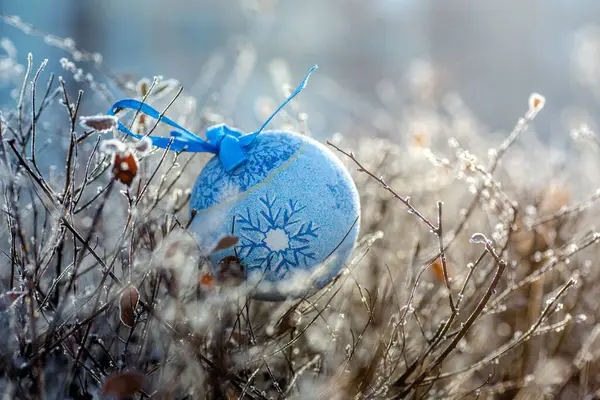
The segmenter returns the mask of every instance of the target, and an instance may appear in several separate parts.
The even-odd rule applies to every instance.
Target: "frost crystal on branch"
[[[543,109],[544,106],[546,101],[544,96],[543,96],[538,93],[532,93],[529,98],[529,108],[530,112],[536,113]]]
[[[96,131],[100,133],[104,133],[112,131],[112,130],[117,127],[118,121],[117,116],[104,115],[97,115],[93,116],[84,116],[80,117],[79,121],[81,126],[85,129],[91,129]]]

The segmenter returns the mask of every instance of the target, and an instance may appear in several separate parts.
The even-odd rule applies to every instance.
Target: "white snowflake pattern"
[[[260,270],[264,279],[271,281],[284,279],[293,268],[305,268],[310,262],[315,260],[315,252],[311,250],[311,242],[318,237],[318,227],[312,222],[303,221],[299,216],[306,207],[300,207],[297,201],[290,200],[283,206],[279,206],[277,198],[266,196],[259,199],[261,206],[257,209],[247,208],[244,214],[237,214],[235,227],[241,243],[237,246],[238,255],[249,271]]]

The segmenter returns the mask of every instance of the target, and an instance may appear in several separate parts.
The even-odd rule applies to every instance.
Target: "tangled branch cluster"
[[[447,102],[445,113],[436,113],[426,99],[404,120],[422,124],[410,130],[410,141],[397,145],[381,139],[358,139],[354,131],[327,142],[351,167],[362,198],[362,237],[349,264],[335,282],[313,296],[275,304],[252,300],[236,273],[216,279],[187,229],[189,189],[203,162],[200,157],[154,150],[146,142],[132,143],[112,133],[115,121],[102,115],[87,118],[81,111],[86,101],[93,114],[102,113],[93,94],[110,95],[87,78],[76,92],[62,79],[44,74],[45,60],[36,70],[31,56],[14,107],[3,110],[0,131],[2,210],[0,282],[1,304],[0,364],[3,393],[11,398],[91,398],[99,394],[125,398],[387,398],[505,398],[552,395],[561,398],[595,398],[598,387],[598,273],[595,264],[600,233],[594,229],[598,191],[577,195],[598,182],[575,171],[599,167],[588,145],[559,175],[548,160],[542,144],[531,140],[530,126],[544,104],[543,96],[532,95],[526,114],[498,145],[484,133],[458,100]],[[194,99],[181,99],[175,82],[156,79],[125,85],[109,74],[108,79],[145,101],[168,101],[163,108],[186,116]],[[131,129],[146,134],[161,128],[135,115]],[[219,247],[233,246],[237,239],[228,236]]]

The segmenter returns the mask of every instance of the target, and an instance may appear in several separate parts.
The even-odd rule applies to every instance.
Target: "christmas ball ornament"
[[[233,235],[239,239],[233,247],[211,252],[210,257],[215,277],[223,274],[217,269],[234,261],[239,261],[250,294],[257,299],[274,300],[305,296],[324,286],[338,275],[349,258],[358,235],[360,206],[357,190],[346,168],[328,148],[313,139],[292,132],[263,130],[278,111],[303,89],[315,66],[308,73],[300,85],[276,111],[269,117],[258,131],[247,134],[226,125],[219,125],[207,128],[205,141],[164,116],[159,120],[177,129],[169,137],[150,137],[154,145],[177,151],[201,151],[217,154],[205,165],[194,186],[190,201],[190,210],[196,214],[190,227],[202,249],[212,249],[224,236]],[[130,108],[157,119],[161,116],[156,110],[136,100],[123,100],[112,106],[111,115],[124,108]],[[144,137],[134,134],[119,122],[119,130],[135,137]]]

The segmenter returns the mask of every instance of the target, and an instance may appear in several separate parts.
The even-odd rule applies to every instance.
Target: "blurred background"
[[[140,96],[140,79],[160,76],[178,81],[186,90],[167,114],[201,136],[203,125],[222,119],[245,131],[253,131],[286,96],[285,84],[296,86],[314,63],[320,65],[304,91],[269,126],[273,128],[288,124],[321,140],[332,139],[346,149],[352,149],[369,170],[384,174],[387,182],[424,210],[434,211],[437,199],[443,199],[445,226],[455,245],[447,252],[451,273],[458,279],[467,273],[463,265],[476,260],[481,249],[467,240],[474,232],[486,232],[498,244],[506,239],[511,269],[507,282],[533,277],[519,291],[509,286],[506,312],[494,309],[473,328],[472,335],[443,366],[450,372],[488,355],[513,336],[519,340],[543,309],[569,275],[581,277],[582,289],[555,309],[569,321],[587,323],[561,333],[551,325],[544,326],[545,336],[527,342],[522,353],[512,353],[507,362],[481,374],[465,376],[470,389],[489,382],[487,373],[496,374],[491,382],[527,382],[532,370],[541,388],[572,381],[563,399],[583,398],[579,382],[600,385],[600,352],[588,357],[600,337],[600,268],[592,268],[598,253],[568,258],[597,239],[596,232],[600,181],[597,135],[600,104],[600,0],[503,0],[493,1],[373,0],[100,0],[0,0],[0,113],[17,121],[16,102],[30,52],[34,56],[33,72],[46,57],[49,61],[36,90],[42,94],[50,71],[63,76],[72,99],[80,88],[86,92],[79,116],[105,113],[116,99]],[[371,363],[372,344],[385,340],[379,333],[404,299],[396,300],[395,282],[412,286],[416,268],[438,253],[438,243],[425,226],[393,203],[380,185],[351,166],[361,194],[361,232],[366,236],[384,230],[385,236],[355,270],[357,282],[377,294],[382,287],[395,288],[382,296],[381,316],[354,353]],[[317,338],[315,352],[330,352],[323,364],[335,371],[363,326],[365,296],[349,281],[345,288],[352,300],[326,312],[332,317],[309,334]],[[420,286],[414,309],[415,319],[406,334],[410,357],[426,350],[439,322],[448,318],[440,264],[426,285]],[[65,176],[64,159],[69,150],[67,114],[60,100],[53,103],[37,128],[39,163],[44,176]],[[546,96],[545,108],[505,156],[495,175],[502,188],[488,181],[485,164],[495,165],[498,147],[526,111],[531,92]],[[103,246],[115,255],[129,221],[125,198],[113,196],[109,215],[100,222],[106,231]],[[86,183],[86,194],[90,199],[80,217],[81,230],[93,226],[92,211],[104,188]],[[492,274],[494,263],[478,267],[469,301],[474,306]],[[168,189],[154,222],[174,212],[174,202],[186,192]],[[179,188],[190,188],[200,166],[190,163],[182,179],[174,178]],[[558,255],[565,258],[545,280],[535,277]],[[173,97],[176,88],[161,99],[153,97],[148,102],[160,109]],[[513,221],[506,199],[519,201],[518,219]],[[83,154],[95,154],[93,139],[82,143]],[[339,340],[336,326],[351,327],[347,339]],[[539,211],[541,228],[523,229],[527,221],[537,221]],[[565,220],[552,217],[579,203]],[[336,327],[335,340],[326,341],[331,325]],[[364,368],[354,371],[362,388]],[[264,309],[266,320],[275,315],[270,305]],[[415,310],[425,317],[422,327]],[[547,322],[561,324],[562,317]],[[109,175],[100,174],[97,183]]]
[[[215,102],[215,94],[228,89],[236,101],[221,102],[217,108],[243,130],[252,130],[258,123],[254,101],[259,96],[273,96],[280,88],[273,84],[273,65],[285,66],[281,82],[295,84],[314,63],[321,67],[301,97],[302,109],[311,117],[310,127],[316,137],[326,138],[339,131],[353,130],[355,134],[389,137],[400,140],[406,132],[395,120],[408,104],[420,101],[442,102],[448,93],[457,94],[491,133],[506,134],[526,109],[526,101],[531,92],[541,92],[547,99],[546,111],[537,120],[536,129],[541,136],[560,145],[570,127],[569,117],[576,115],[584,119],[598,110],[599,96],[594,84],[600,82],[600,44],[600,2],[592,0],[522,0],[487,2],[461,0],[449,2],[426,0],[305,0],[301,2],[276,0],[172,0],[165,2],[135,0],[94,2],[61,0],[4,0],[0,4],[2,14],[20,16],[23,21],[48,34],[75,39],[77,47],[103,55],[103,64],[120,77],[127,74],[135,79],[160,75],[178,80],[201,106]],[[5,23],[0,23],[0,38],[8,38],[18,50],[17,60],[25,65],[27,53],[32,52],[37,62],[49,58],[48,69],[68,77],[69,73],[61,69],[59,59],[70,55],[45,43],[44,38],[29,36]],[[77,65],[102,80],[92,64],[82,62]],[[1,91],[1,104],[11,103],[10,90]],[[368,123],[362,131],[354,129],[363,114]]]

